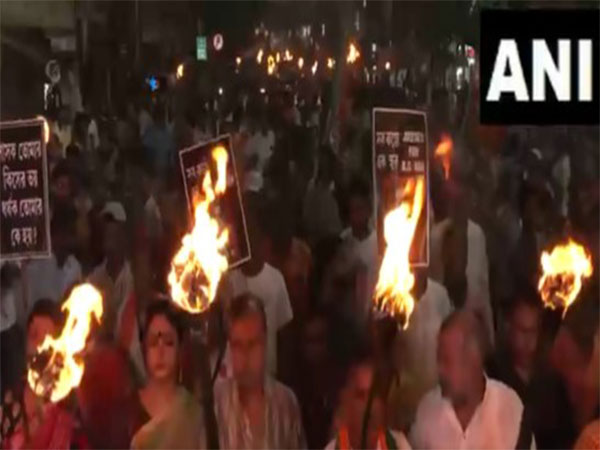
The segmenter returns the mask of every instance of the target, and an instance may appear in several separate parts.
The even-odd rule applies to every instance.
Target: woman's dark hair
[[[36,301],[28,317],[27,322],[27,330],[34,319],[38,317],[44,317],[49,318],[53,322],[55,326],[60,327],[62,324],[63,317],[58,304],[50,299],[47,298],[43,298]]]
[[[143,339],[147,336],[148,331],[153,319],[158,316],[164,316],[171,325],[175,329],[179,343],[183,340],[184,328],[180,314],[171,304],[169,301],[161,300],[150,304],[146,310],[146,317],[143,329]]]

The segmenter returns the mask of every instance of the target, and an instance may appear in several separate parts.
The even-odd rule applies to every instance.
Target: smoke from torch
[[[446,180],[449,179],[453,146],[453,142],[451,137],[447,134],[443,134],[440,142],[437,146],[434,152],[434,157],[440,160],[444,170],[444,175]]]
[[[558,307],[563,309],[563,317],[570,306],[576,299],[582,287],[583,279],[590,277],[593,271],[591,257],[584,247],[569,238],[568,243],[556,246],[549,252],[544,251],[541,256],[542,275],[538,284],[538,290],[545,306],[554,309]]]
[[[219,145],[213,149],[211,154],[217,169],[217,181],[213,184],[210,169],[205,172],[202,183],[202,192],[194,201],[194,224],[192,230],[182,238],[181,247],[172,259],[168,281],[172,300],[181,308],[191,313],[195,314],[204,312],[215,299],[218,285],[222,275],[228,268],[226,246],[229,240],[229,233],[219,220],[211,215],[211,206],[217,197],[221,195],[226,191],[227,183],[227,172],[228,152],[224,147]]]
[[[376,285],[374,300],[377,309],[382,311],[393,317],[400,317],[403,321],[403,328],[408,327],[410,316],[414,308],[415,301],[411,293],[416,279],[411,271],[409,256],[411,246],[421,212],[424,206],[425,190],[423,176],[415,179],[411,178],[406,182],[402,194],[402,200],[399,206],[387,213],[384,220],[384,235],[386,247],[379,273],[379,278]]]
[[[58,339],[48,335],[37,350],[37,353],[28,369],[27,377],[29,385],[36,395],[46,398],[55,403],[66,397],[72,389],[80,384],[84,371],[84,364],[81,360],[81,354],[85,347],[89,333],[92,317],[99,323],[103,313],[102,295],[90,284],[83,284],[74,288],[61,309],[69,312],[63,329]],[[41,370],[36,369],[37,365],[42,365]]]

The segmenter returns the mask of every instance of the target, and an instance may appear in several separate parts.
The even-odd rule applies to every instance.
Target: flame
[[[181,79],[183,77],[184,73],[184,66],[183,64],[179,64],[176,71],[176,77],[177,79]]]
[[[318,61],[315,60],[311,68],[311,69],[313,76],[316,72],[318,68]]]
[[[335,64],[335,60],[331,57],[327,59],[327,66],[330,70],[331,69],[333,68]]]
[[[279,63],[280,61],[280,59],[281,57],[279,52],[277,52],[276,55],[276,62]]]
[[[542,272],[538,285],[538,290],[546,307],[553,309],[563,307],[563,317],[569,307],[576,299],[581,289],[583,279],[591,276],[593,271],[591,257],[584,247],[569,238],[568,243],[555,246],[550,253],[543,251],[541,257]]]
[[[299,57],[297,62],[298,66],[299,69],[301,70],[303,68],[304,64],[304,59],[301,57]]]
[[[353,64],[360,56],[360,53],[354,43],[350,43],[348,52],[347,57],[347,63]]]
[[[447,134],[443,134],[440,142],[437,146],[434,152],[434,157],[439,158],[441,162],[444,169],[444,176],[447,181],[449,179],[453,144],[452,138]]]
[[[84,363],[78,355],[84,350],[90,330],[90,322],[93,316],[99,322],[103,313],[102,295],[92,285],[86,283],[75,287],[62,307],[68,314],[64,327],[59,337],[47,336],[43,342],[38,348],[34,363],[30,365],[27,376],[30,387],[38,396],[49,397],[51,402],[58,402],[67,396],[73,388],[78,386],[82,378],[84,370]],[[41,371],[34,368],[36,360],[45,356],[46,354],[50,355]]]
[[[171,262],[171,269],[168,278],[172,300],[181,308],[191,313],[200,313],[206,310],[215,298],[218,285],[222,275],[228,268],[228,262],[226,254],[226,246],[229,240],[229,231],[223,227],[217,219],[211,216],[210,208],[215,199],[226,191],[228,152],[223,146],[219,145],[212,150],[212,157],[216,164],[217,170],[217,181],[213,184],[210,170],[206,170],[202,183],[202,195],[195,199],[194,222],[193,229],[183,237],[181,246]]]
[[[261,64],[262,62],[263,55],[264,53],[263,49],[259,49],[256,59],[258,64]]]
[[[44,140],[47,145],[50,139],[50,129],[47,121],[44,116],[39,115],[35,117],[38,119],[43,120],[44,126]]]
[[[409,253],[420,215],[424,205],[425,191],[423,177],[409,179],[405,184],[402,194],[403,198],[399,206],[387,213],[384,222],[384,235],[386,243],[386,248],[380,269],[379,276],[375,289],[375,300],[376,308],[392,316],[399,316],[404,320],[403,328],[407,329],[410,316],[414,308],[415,301],[410,292],[416,280],[410,270]]]
[[[237,56],[239,57],[236,57],[235,62],[236,60],[236,65],[238,66],[240,65],[242,61],[241,57]]]
[[[267,71],[269,75],[272,75],[275,69],[276,65],[274,57],[271,55],[269,55],[267,59]]]
[[[287,61],[292,61],[293,59],[293,54],[287,49],[286,48],[284,55],[284,60]]]

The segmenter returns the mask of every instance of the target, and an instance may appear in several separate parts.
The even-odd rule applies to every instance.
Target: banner
[[[423,177],[425,184],[425,204],[420,215],[416,230],[410,250],[409,259],[412,266],[429,266],[429,210],[428,206],[429,188],[429,178],[427,121],[425,113],[421,111],[401,109],[373,108],[373,169],[375,208],[376,212],[379,250],[382,254],[385,247],[383,228],[383,221],[386,214],[399,205],[403,188],[407,181],[419,177]]]
[[[226,189],[223,195],[216,198],[213,210],[220,220],[229,230],[229,242],[227,246],[229,268],[232,268],[250,259],[251,254],[242,201],[242,197],[235,165],[230,135],[223,135],[213,140],[196,144],[192,146],[179,151],[179,160],[190,217],[194,215],[194,204],[193,200],[197,194],[201,192],[203,178],[206,171],[210,170],[212,174],[216,174],[216,168],[211,156],[212,150],[219,146],[223,146],[228,152]],[[211,178],[216,180],[216,175]]]
[[[1,213],[0,240],[0,256],[2,260],[13,259],[49,257],[51,253],[49,200],[45,137],[45,123],[43,119],[26,120],[0,123],[0,169],[2,176],[0,187]]]

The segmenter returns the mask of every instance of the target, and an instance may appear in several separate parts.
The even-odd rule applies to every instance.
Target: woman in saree
[[[76,417],[66,405],[70,401],[70,397],[59,403],[52,403],[43,398],[36,395],[26,381],[26,371],[24,369],[22,379],[3,393],[0,411],[0,435],[1,447],[7,449],[23,449],[27,448],[44,449],[55,449],[88,448],[87,442]],[[58,305],[50,299],[40,299],[34,305],[27,321],[26,350],[26,356],[28,361],[36,355],[37,349],[48,335],[55,335],[60,330],[62,319]]]
[[[203,416],[201,407],[187,390],[181,386],[179,382],[181,345],[183,332],[178,315],[166,300],[151,304],[146,313],[146,325],[144,329],[144,351],[146,370],[148,374],[148,380],[145,386],[138,391],[137,428],[130,443],[133,449],[193,449],[206,448]]]

